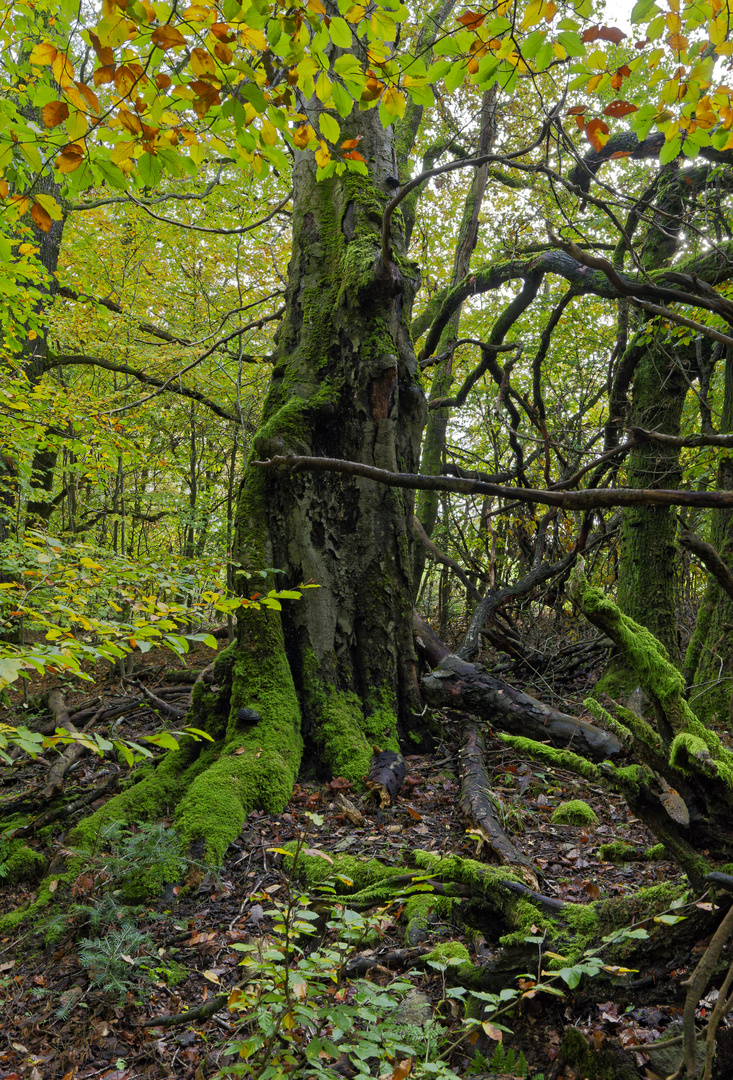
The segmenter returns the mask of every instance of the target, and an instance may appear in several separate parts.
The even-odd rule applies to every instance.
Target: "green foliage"
[[[88,972],[91,985],[106,996],[122,1001],[133,988],[138,988],[141,980],[146,981],[149,977],[141,965],[150,963],[155,954],[154,941],[149,933],[138,929],[132,922],[124,919],[119,923],[108,927],[104,936],[85,940],[80,944],[79,957],[81,964]]]

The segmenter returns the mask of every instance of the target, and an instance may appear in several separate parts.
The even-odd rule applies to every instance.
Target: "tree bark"
[[[262,591],[318,583],[298,600],[284,600],[282,611],[245,609],[239,614],[237,639],[217,660],[210,680],[198,682],[193,695],[193,723],[215,739],[215,745],[184,739],[151,776],[115,803],[109,813],[128,815],[134,806],[176,805],[176,823],[193,849],[217,864],[251,808],[283,809],[304,756],[319,775],[339,775],[358,782],[368,773],[373,744],[394,752],[417,722],[418,685],[412,626],[413,495],[353,476],[312,472],[295,475],[249,467],[237,506],[235,552],[241,592],[251,594],[250,572],[271,569]],[[404,256],[404,238],[399,217],[394,221],[391,261],[381,256],[381,222],[396,167],[392,128],[383,129],[377,109],[357,113],[341,127],[344,138],[360,137],[359,151],[369,163],[369,176],[349,172],[319,182],[312,154],[297,154],[293,173],[293,245],[284,319],[277,336],[272,379],[252,453],[254,459],[291,453],[352,459],[387,470],[416,470],[426,407],[409,332],[409,316],[419,272]]]

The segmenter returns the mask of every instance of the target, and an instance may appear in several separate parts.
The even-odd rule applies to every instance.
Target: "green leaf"
[[[337,143],[341,134],[340,126],[334,117],[324,111],[319,115],[319,124],[321,132],[326,139],[333,144]]]
[[[579,57],[585,55],[585,46],[578,34],[564,31],[558,34],[557,39],[559,43],[563,46],[570,57]]]
[[[178,740],[169,732],[164,731],[150,736],[144,736],[145,740],[164,749],[177,750],[179,746]]]
[[[632,24],[641,22],[650,15],[659,13],[659,9],[656,5],[655,0],[638,0],[633,8],[630,16],[630,20]]]
[[[666,143],[660,152],[659,159],[660,164],[665,164],[675,159],[681,153],[682,147],[682,138],[678,135]]]
[[[346,20],[340,17],[336,17],[331,20],[329,28],[331,39],[335,46],[346,49],[350,49],[352,45],[352,32],[350,27]]]
[[[158,158],[148,153],[143,153],[138,162],[138,170],[140,178],[145,186],[150,187],[155,187],[160,179],[162,168],[161,164]]]

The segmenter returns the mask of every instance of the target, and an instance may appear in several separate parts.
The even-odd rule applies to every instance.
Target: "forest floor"
[[[119,908],[105,843],[72,885],[70,901],[78,906],[77,916],[67,907],[50,934],[45,914],[0,939],[0,1080],[130,1080],[137,1077],[206,1080],[217,1075],[237,1075],[238,1054],[226,1051],[242,1035],[244,1014],[223,1004],[213,1016],[170,1026],[155,1020],[201,1007],[243,980],[241,945],[276,941],[276,908],[304,890],[287,876],[283,857],[272,850],[307,834],[306,846],[332,859],[344,851],[358,860],[378,859],[398,867],[413,848],[476,858],[476,846],[456,813],[458,723],[445,717],[442,740],[432,754],[408,757],[408,775],[399,799],[385,811],[364,806],[357,791],[347,795],[365,811],[367,824],[356,828],[333,802],[339,786],[302,781],[282,814],[251,813],[218,873],[188,870],[183,886],[168,889],[160,901]],[[644,886],[678,878],[676,867],[668,862],[617,864],[599,861],[599,845],[618,839],[645,848],[655,840],[620,800],[569,773],[526,761],[489,737],[487,768],[505,829],[543,874],[543,893],[575,904],[629,895]],[[560,1046],[564,1028],[574,1024],[597,1049],[614,1039],[623,1046],[650,1043],[681,1017],[680,998],[668,1002],[661,986],[650,1004],[635,1008],[632,998],[600,1002],[565,987],[565,996],[537,995],[505,1019],[504,1050],[487,1033],[454,1049],[448,1060],[461,1077],[500,1075],[560,1080],[580,1080],[584,1074],[566,1062]],[[497,954],[495,926],[476,927],[468,936],[458,927],[441,924],[423,947],[406,948],[400,902],[374,915],[378,944],[355,943],[348,957],[366,956],[364,968],[373,985],[388,988],[397,977],[424,996],[433,1013],[438,1041],[446,1044],[461,1030],[456,1007],[446,1003],[446,973],[420,960],[440,939],[464,942],[477,966]],[[95,684],[65,684],[66,701],[72,716],[87,707],[123,710],[103,727],[133,741],[177,724],[146,702],[129,705],[143,697],[138,683],[99,673]],[[22,757],[4,771],[0,797],[25,800],[29,822],[42,809],[36,801],[58,752],[50,751],[34,760]],[[86,796],[93,810],[109,795],[93,798],[121,770],[116,761],[88,754],[79,758],[65,779],[63,802]],[[135,678],[167,702],[185,704],[185,687],[171,694],[178,678],[149,654]],[[63,853],[69,821],[61,819],[24,841],[50,860]],[[577,826],[551,824],[552,809],[572,799],[584,799],[595,811],[599,823]],[[96,932],[87,912],[106,907],[131,937],[122,936],[114,957],[99,955],[99,942],[114,929],[100,914]],[[34,899],[39,885],[27,882],[2,888],[0,915],[19,909]],[[653,1079],[669,1071],[638,1048],[627,1055],[632,1074]],[[589,674],[569,685],[561,706],[570,711],[588,691]],[[410,1072],[398,1056],[371,1074],[404,1079]],[[211,653],[203,648],[185,658],[191,669],[208,663]],[[21,722],[18,708],[0,716],[4,722]],[[117,838],[117,866],[125,857],[125,838]],[[335,992],[335,1000],[348,1000],[350,983]],[[354,1076],[344,1061],[332,1075]],[[118,987],[109,989],[109,971],[116,972]],[[130,859],[141,857],[134,844],[127,849]],[[392,952],[390,967],[380,961]],[[534,686],[539,697],[548,687]]]

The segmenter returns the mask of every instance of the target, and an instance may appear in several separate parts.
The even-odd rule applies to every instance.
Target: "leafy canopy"
[[[69,1],[22,0],[6,5],[0,28],[3,63],[0,99],[0,191],[8,220],[28,215],[45,231],[63,214],[57,196],[39,189],[38,176],[52,174],[65,196],[103,183],[113,188],[154,187],[163,176],[194,176],[208,158],[223,156],[257,174],[288,169],[288,151],[312,150],[323,178],[348,169],[367,172],[357,141],[341,128],[354,111],[377,107],[385,127],[404,115],[407,104],[432,105],[435,91],[454,93],[464,82],[484,91],[496,83],[509,95],[518,78],[552,70],[559,83],[588,96],[588,106],[572,106],[578,122],[598,150],[609,138],[609,119],[626,118],[641,139],[655,129],[665,136],[664,160],[684,150],[693,157],[703,146],[732,147],[733,103],[719,70],[733,51],[729,0],[701,0],[681,6],[680,0],[638,0],[630,16],[639,36],[633,47],[623,30],[598,21],[593,0],[512,2],[507,0],[454,11],[439,30],[432,52],[408,32],[418,15],[397,0],[371,0],[367,4],[297,0],[285,6],[265,0],[198,2],[185,7],[142,0],[106,0],[90,15]],[[624,85],[633,75],[648,97],[642,105],[623,97]],[[0,255],[10,257],[8,239]],[[607,104],[609,89],[618,96]]]

